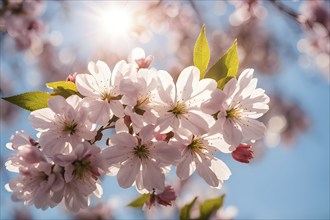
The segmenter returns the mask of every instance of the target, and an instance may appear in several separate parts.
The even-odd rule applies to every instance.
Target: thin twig
[[[288,15],[298,22],[299,23],[301,23],[299,18],[300,16],[299,14],[281,2],[277,0],[269,0],[276,8],[282,12],[286,13]]]

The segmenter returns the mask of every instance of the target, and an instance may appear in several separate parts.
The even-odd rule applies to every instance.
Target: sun
[[[119,36],[125,35],[130,31],[132,24],[132,20],[131,15],[127,10],[119,8],[111,8],[113,9],[107,11],[103,11],[101,12],[99,17],[98,28],[106,34],[113,35],[117,36],[115,37],[121,37]]]

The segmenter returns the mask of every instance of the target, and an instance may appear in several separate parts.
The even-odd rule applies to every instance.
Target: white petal
[[[69,108],[72,108],[66,101],[62,96],[56,96],[54,97],[49,99],[48,101],[48,105],[51,110],[58,114],[62,114],[68,111]]]
[[[209,145],[214,147],[221,151],[221,152],[226,153],[231,153],[232,151],[230,147],[231,145],[226,142],[225,141],[223,137],[220,133],[215,133],[217,134],[210,135],[204,138],[204,139],[208,141]]]
[[[192,66],[185,68],[180,74],[178,78],[176,83],[177,93],[177,98],[180,100],[188,100],[192,95],[194,87],[195,87],[199,80],[200,76],[200,72],[196,67]]]
[[[108,166],[112,166],[118,163],[122,163],[127,160],[130,155],[131,155],[131,151],[132,149],[124,147],[111,147],[104,149],[102,152],[102,156],[106,162]]]
[[[208,165],[209,164],[209,160],[207,163],[205,160],[201,161],[203,160],[199,157],[198,157],[195,159],[197,171],[200,176],[211,186],[216,187],[218,187],[219,183],[219,180],[215,174],[210,168]]]
[[[151,125],[148,125],[141,129],[141,130],[139,134],[142,140],[142,143],[145,144],[149,142],[153,139],[154,139],[155,126]]]
[[[156,160],[158,160],[159,158],[160,161],[169,165],[174,163],[181,158],[181,156],[179,151],[177,148],[173,147],[165,142],[162,141],[158,141],[155,145],[155,147],[152,152],[156,155]]]
[[[88,104],[89,113],[90,121],[99,125],[106,125],[111,118],[112,116],[109,103],[104,101],[92,99],[90,98],[84,98],[86,104]]]
[[[100,89],[96,80],[92,75],[88,74],[78,74],[76,77],[76,85],[79,92],[80,93],[84,96],[89,97],[98,98],[100,93]]]
[[[224,162],[219,159],[215,157],[211,160],[211,168],[216,175],[218,179],[222,181],[225,180],[229,179],[231,172],[228,167]]]
[[[29,119],[33,127],[34,128],[39,131],[46,130],[47,130],[52,127],[52,123],[54,120],[54,113],[51,109],[47,108],[43,108],[32,112],[30,114]]]
[[[217,112],[222,110],[222,104],[226,98],[226,97],[225,93],[221,90],[219,89],[217,89],[213,91],[211,95],[211,99],[202,103],[201,108],[204,112],[209,114],[213,114]]]
[[[97,61],[97,63],[91,62],[88,65],[88,69],[92,75],[93,75],[96,80],[97,84],[98,84],[99,88],[105,89],[110,87],[110,84],[111,72],[107,64],[102,61]]]
[[[129,160],[122,165],[117,175],[117,179],[120,186],[124,188],[128,188],[133,185],[133,184],[140,169],[141,163],[139,159],[135,158]]]
[[[128,77],[129,75],[129,70],[130,66],[125,62],[127,61],[121,60],[115,66],[112,73],[111,80],[111,85],[116,86],[116,84],[119,88],[119,85],[122,79],[126,76]]]
[[[196,167],[191,154],[190,152],[186,152],[183,156],[184,159],[178,164],[176,171],[177,176],[182,180],[184,180],[191,176],[194,171],[195,171]]]
[[[176,96],[175,87],[172,76],[167,72],[165,71],[158,71],[158,75],[159,81],[158,91],[159,97],[161,101],[168,104],[172,104],[176,102]]]
[[[77,95],[73,95],[69,96],[66,100],[66,102],[71,106],[72,106],[73,109],[76,109],[79,104],[81,103],[82,99],[83,98],[81,98]]]
[[[230,144],[236,147],[242,142],[243,138],[242,132],[236,123],[229,119],[227,120],[225,120],[223,127],[223,136],[225,141]]]
[[[239,120],[239,124],[241,125],[242,131],[243,136],[244,140],[252,140],[250,139],[256,140],[262,138],[264,135],[266,128],[264,124],[256,120],[252,119],[244,118],[246,119]]]
[[[132,148],[138,145],[138,143],[135,137],[134,137],[128,133],[120,133],[113,135],[110,139],[109,146],[114,146],[127,147]]]
[[[109,105],[111,110],[115,116],[116,115],[118,117],[123,117],[124,115],[124,108],[121,102],[117,100],[114,100],[110,101]]]
[[[165,186],[165,177],[161,169],[154,161],[148,160],[144,160],[142,163],[142,170],[143,182],[144,188],[150,191],[151,191],[154,189],[156,189],[162,192]]]
[[[115,127],[116,133],[127,132],[128,132],[128,129],[125,123],[124,124],[124,120],[125,119],[121,118],[117,120],[115,124]]]

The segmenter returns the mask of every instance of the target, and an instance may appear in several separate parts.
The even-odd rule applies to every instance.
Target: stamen
[[[172,112],[177,118],[180,114],[181,115],[188,113],[187,108],[185,104],[186,103],[177,102],[175,107],[167,112]]]
[[[133,148],[133,154],[140,158],[141,160],[143,159],[147,159],[149,157],[150,153],[150,152],[147,146],[143,145],[140,145]]]

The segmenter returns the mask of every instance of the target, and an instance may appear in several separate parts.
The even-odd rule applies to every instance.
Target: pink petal
[[[100,89],[97,82],[95,78],[89,74],[78,74],[76,77],[76,82],[77,90],[84,96],[89,97],[98,98],[99,96]]]
[[[194,88],[198,82],[200,77],[200,73],[198,69],[196,67],[192,66],[185,68],[180,74],[178,78],[176,84],[177,92],[177,98],[180,100],[187,100],[191,97]]]
[[[43,108],[45,109],[41,109],[31,112],[29,119],[32,125],[35,129],[39,131],[42,130],[48,130],[51,126],[51,124],[54,120],[54,113],[51,109],[47,108]]]
[[[197,171],[200,176],[211,186],[216,187],[219,185],[219,180],[215,174],[210,168],[208,165],[208,163],[204,163],[206,162],[199,159],[202,159],[198,157],[195,159]]]
[[[122,165],[117,175],[117,179],[120,186],[124,188],[128,188],[133,185],[133,184],[140,169],[141,164],[140,159],[136,158],[129,160]]]
[[[196,167],[194,162],[193,161],[192,154],[191,156],[190,152],[186,152],[183,156],[184,158],[178,165],[176,171],[177,176],[182,180],[184,180],[191,176],[194,171],[195,171]]]
[[[154,189],[156,189],[162,192],[165,186],[165,177],[161,169],[154,161],[148,160],[144,160],[142,163],[142,170],[143,182],[144,188],[150,191],[151,191]]]

